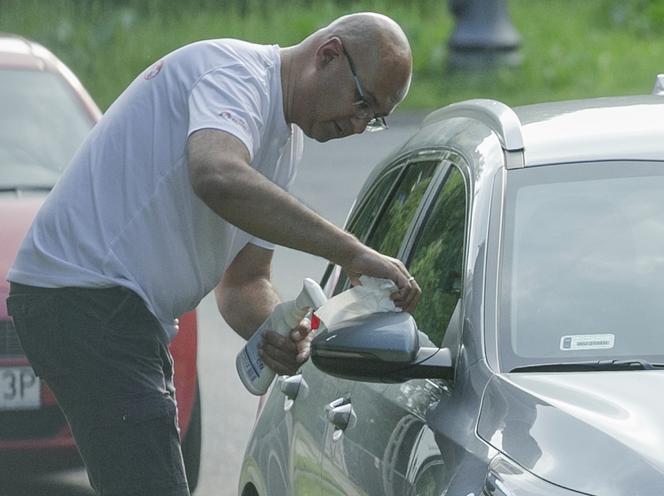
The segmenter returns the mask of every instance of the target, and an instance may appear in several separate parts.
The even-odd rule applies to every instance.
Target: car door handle
[[[298,396],[301,387],[303,383],[306,384],[301,374],[285,377],[281,380],[280,388],[281,391],[288,399],[293,400]]]
[[[349,399],[345,398],[340,398],[330,403],[326,408],[328,421],[333,424],[336,430],[344,430],[354,425],[356,420],[356,416]]]

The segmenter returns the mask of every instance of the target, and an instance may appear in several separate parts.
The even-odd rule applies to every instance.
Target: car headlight
[[[489,466],[482,495],[485,496],[577,496],[583,494],[577,492],[562,488],[537,477],[514,463],[503,455],[499,455],[494,457]]]

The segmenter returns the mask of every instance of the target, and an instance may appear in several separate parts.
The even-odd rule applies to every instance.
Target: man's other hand
[[[276,332],[270,331],[265,332],[262,342],[259,349],[261,357],[264,363],[278,375],[292,375],[296,373],[299,368],[310,357],[310,346],[312,337],[310,321],[308,318],[304,318],[297,327],[290,331],[289,336],[282,336]]]

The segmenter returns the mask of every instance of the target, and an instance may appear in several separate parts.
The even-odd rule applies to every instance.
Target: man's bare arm
[[[218,215],[245,231],[265,240],[325,258],[340,265],[353,277],[361,275],[389,278],[397,284],[399,291],[392,296],[396,304],[406,310],[415,309],[421,291],[401,262],[378,253],[358,241],[355,237],[332,224],[305,206],[291,195],[274,184],[250,166],[248,150],[240,140],[222,131],[205,129],[195,132],[188,140],[188,160],[192,185],[196,194]]]
[[[224,274],[223,278],[215,289],[215,295],[220,313],[232,329],[245,339],[249,339],[253,333],[269,315],[280,300],[272,285],[270,276],[272,255],[272,251],[248,243],[237,255]]]
[[[272,251],[248,243],[237,255],[225,273],[220,283],[215,290],[218,308],[226,321],[243,339],[249,339],[257,328],[262,324],[280,300],[270,281],[270,271],[272,256]],[[273,332],[266,333],[260,348],[263,361],[273,370],[280,374],[293,374],[309,356],[310,340],[308,336],[310,328],[306,320],[293,329],[289,336],[282,336]]]
[[[213,130],[200,130],[190,137],[188,147],[188,158],[192,185],[197,195],[214,211],[229,222],[258,237],[280,245],[287,246],[332,260],[338,263],[346,260],[358,248],[355,238],[321,217],[255,170],[249,164],[249,153],[242,142],[230,134]]]

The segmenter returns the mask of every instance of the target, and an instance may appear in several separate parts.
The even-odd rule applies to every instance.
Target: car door
[[[346,407],[351,411],[350,425],[338,425],[332,422],[327,425],[323,441],[322,478],[333,483],[329,484],[324,495],[402,494],[400,481],[393,485],[384,481],[391,476],[391,471],[384,469],[400,455],[398,448],[405,438],[409,439],[420,435],[408,420],[395,428],[384,424],[384,418],[376,407],[380,408],[380,402],[368,398],[381,398],[388,385],[363,383],[359,392],[360,383],[352,383],[352,388],[343,396],[339,396],[335,404],[329,406],[327,410],[333,414],[335,410]],[[420,213],[428,194],[443,169],[438,154],[418,153],[403,160],[400,164],[398,185],[380,202],[365,202],[360,205],[350,224],[352,232],[369,246],[389,256],[398,256],[411,226]],[[338,293],[350,286],[347,279],[342,273],[336,281],[334,293]],[[394,488],[394,492],[384,492],[386,487]],[[356,400],[361,407],[356,409]],[[384,434],[392,439],[383,439]],[[367,398],[359,398],[366,394]]]
[[[354,428],[346,430],[339,441],[327,434],[323,464],[324,470],[340,472],[339,465],[343,460],[346,475],[352,480],[345,483],[355,491],[347,494],[388,495],[438,495],[446,485],[450,473],[426,419],[428,410],[445,394],[449,385],[439,380],[412,380],[401,384],[356,383],[349,398],[356,419]],[[388,250],[396,248],[423,289],[422,298],[414,314],[420,333],[421,346],[441,347],[443,340],[453,341],[460,328],[458,311],[462,285],[466,208],[466,194],[465,181],[460,169],[445,160],[440,166],[419,206],[417,214],[408,221],[414,225],[410,230],[396,229],[390,208],[385,210],[368,240],[370,245]]]
[[[342,404],[348,399],[355,382],[331,377],[319,371],[309,360],[302,368],[297,375],[286,379],[290,384],[281,389],[298,389],[295,398],[289,398],[290,392],[284,392],[285,428],[290,432],[286,437],[291,440],[290,453],[291,467],[289,474],[291,490],[290,494],[311,496],[329,494],[335,481],[329,479],[329,473],[321,474],[321,465],[323,453],[322,447],[325,443],[325,435],[330,424],[326,407],[335,401]],[[404,164],[399,162],[383,171],[361,201],[366,208],[362,210],[363,214],[355,217],[348,231],[360,237],[374,222],[377,214],[400,180]],[[328,273],[325,277],[329,284],[322,283],[327,295],[331,296],[334,291],[334,284],[339,281],[339,277],[330,277]],[[341,273],[338,267],[335,274]]]

